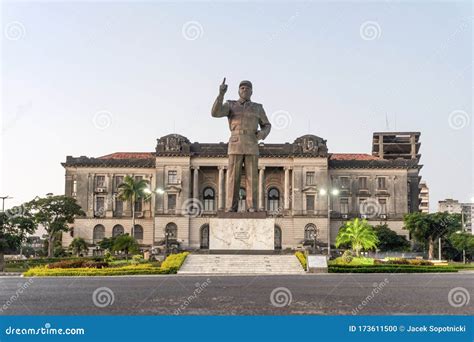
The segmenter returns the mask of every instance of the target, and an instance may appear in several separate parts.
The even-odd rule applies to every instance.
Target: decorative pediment
[[[187,138],[181,135],[177,134],[171,134],[157,139],[157,144],[156,151],[157,153],[174,154],[190,154],[190,147],[191,143]]]
[[[306,155],[325,157],[327,157],[328,153],[328,149],[326,144],[327,140],[325,140],[317,136],[311,135],[305,135],[296,139],[293,144],[293,153],[297,155],[299,154]]]

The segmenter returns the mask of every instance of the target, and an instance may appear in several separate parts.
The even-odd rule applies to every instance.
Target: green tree
[[[388,251],[408,251],[410,248],[410,243],[405,236],[399,235],[394,231],[389,228],[387,224],[382,224],[374,227],[375,232],[379,241],[377,245],[378,249],[383,252]]]
[[[358,257],[362,249],[371,249],[377,247],[378,239],[374,230],[371,225],[368,224],[367,220],[360,220],[356,218],[350,221],[349,221],[340,229],[338,234],[336,238],[336,247],[346,244],[350,245],[355,252]]]
[[[458,252],[463,252],[464,250],[465,255],[473,256],[474,252],[474,237],[472,234],[465,232],[454,232],[449,236],[449,240],[451,244]]]
[[[78,238],[74,238],[70,244],[69,248],[70,248],[72,252],[78,256],[83,252],[87,252],[88,248],[88,244],[86,242],[83,238],[77,237]]]
[[[123,183],[119,185],[118,190],[118,197],[122,200],[128,202],[131,207],[132,213],[132,220],[131,235],[134,236],[135,218],[135,204],[140,200],[149,201],[151,192],[149,188],[149,181],[142,179],[136,179],[131,176],[125,176]]]
[[[124,252],[128,261],[128,257],[129,253],[134,254],[138,253],[139,251],[139,246],[136,240],[131,236],[127,234],[116,236],[112,249],[113,252]]]
[[[415,240],[428,246],[428,256],[430,260],[434,258],[435,241],[439,238],[444,238],[448,236],[452,233],[460,229],[461,225],[461,214],[450,214],[446,212],[428,213],[415,212],[415,213],[406,214],[404,217],[404,229],[407,229],[411,234]]]
[[[37,197],[25,205],[28,210],[32,212],[34,220],[38,225],[42,225],[47,232],[48,250],[48,257],[52,257],[54,254],[54,246],[57,236],[61,236],[58,233],[66,232],[70,230],[69,224],[73,223],[76,216],[83,216],[85,214],[74,198],[69,197],[62,195],[57,196],[48,196],[44,198]]]
[[[37,226],[30,213],[22,206],[12,208],[4,212],[0,212],[0,272],[3,272],[5,267],[4,256],[7,253],[18,249],[26,238],[28,234],[32,234],[36,230]]]
[[[107,250],[112,251],[114,243],[115,243],[116,237],[111,237],[109,238],[105,238],[101,240],[98,244],[101,249],[103,250]]]

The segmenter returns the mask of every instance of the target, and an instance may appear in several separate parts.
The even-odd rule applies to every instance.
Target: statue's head
[[[241,81],[239,85],[239,94],[240,98],[246,100],[250,100],[250,99],[252,95],[252,84],[250,81],[246,80],[242,81]]]

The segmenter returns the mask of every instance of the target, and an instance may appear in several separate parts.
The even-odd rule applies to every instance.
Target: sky
[[[261,2],[180,2],[92,1],[14,2],[1,3],[1,49],[0,196],[10,195],[6,208],[49,193],[64,194],[64,170],[60,163],[65,161],[67,155],[96,157],[115,152],[154,151],[156,139],[170,133],[181,133],[193,142],[225,142],[229,134],[226,120],[211,118],[210,110],[224,76],[229,86],[225,99],[236,99],[239,81],[250,79],[254,87],[253,101],[262,103],[274,128],[265,143],[293,142],[300,135],[313,134],[326,139],[330,153],[371,153],[372,133],[376,131],[421,131],[422,177],[430,187],[430,210],[437,210],[437,201],[448,197],[468,202],[474,195],[474,127],[472,111],[473,77],[472,36],[473,13],[471,2],[384,1],[378,2]]]

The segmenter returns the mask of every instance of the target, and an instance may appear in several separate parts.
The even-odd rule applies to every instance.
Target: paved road
[[[0,315],[154,315],[173,314],[196,315],[263,315],[308,314],[324,315],[355,314],[365,315],[382,314],[474,314],[474,274],[452,274],[334,274],[290,276],[175,276],[59,278],[36,278],[0,277]],[[467,305],[455,307],[448,302],[449,291],[457,287],[463,287],[471,298]],[[467,301],[466,292],[459,291],[453,301]],[[96,294],[94,304],[94,290]]]

